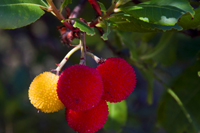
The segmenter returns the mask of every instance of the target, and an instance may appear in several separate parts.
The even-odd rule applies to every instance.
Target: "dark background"
[[[57,18],[46,12],[41,18],[34,23],[25,27],[13,30],[4,30],[0,29],[0,109],[0,133],[59,133],[63,132],[70,133],[74,132],[68,125],[65,119],[64,113],[64,109],[60,110],[59,112],[47,114],[41,112],[37,114],[37,111],[30,102],[28,98],[28,92],[29,86],[34,77],[45,71],[49,71],[56,68],[56,66],[63,58],[71,48],[60,42],[60,33],[56,29],[57,26],[61,26],[61,24]],[[128,115],[126,123],[122,128],[122,133],[151,133],[155,132],[162,133],[166,133],[165,129],[157,125],[157,109],[161,95],[164,90],[162,83],[155,79],[154,81],[153,98],[153,102],[150,106],[146,101],[147,91],[147,83],[139,69],[133,66],[136,72],[137,78],[137,85],[135,89],[126,100],[128,111]],[[175,36],[173,42],[173,46],[169,46],[169,51],[175,51],[170,55],[169,52],[163,60],[167,60],[168,62],[163,64],[161,63],[156,67],[154,72],[168,83],[170,84],[175,79],[190,66],[199,61],[200,43],[199,31],[195,29],[182,32],[175,32]],[[109,36],[109,42],[104,42],[98,33],[94,36],[86,36],[86,43],[90,50],[99,57],[106,58],[124,55],[129,56],[129,49],[118,41],[113,31]],[[134,40],[139,46],[144,36],[149,34],[150,38],[147,42],[150,46],[154,47],[157,43],[162,33],[130,33],[131,35],[130,41]],[[95,18],[95,13],[91,6],[87,3],[81,16],[88,21],[90,21]],[[71,56],[65,67],[79,63],[80,50]],[[97,65],[91,57],[87,57],[87,66],[96,67]],[[111,1],[101,0],[108,7]],[[69,7],[72,9],[78,2],[74,1]],[[78,40],[74,40],[71,44],[78,44]],[[112,47],[116,48],[118,52],[113,52]],[[98,132],[106,132],[103,128]],[[61,1],[57,1],[58,6]],[[191,77],[182,77],[186,79]],[[109,130],[108,132],[117,132]],[[198,83],[200,83],[200,78]]]

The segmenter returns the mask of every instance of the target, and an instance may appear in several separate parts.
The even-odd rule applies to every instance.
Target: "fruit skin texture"
[[[58,98],[56,90],[57,88],[57,82],[59,77],[56,75],[50,72],[44,72],[35,77],[34,79],[30,85],[29,90],[28,92],[30,101],[33,105],[35,107],[41,111],[47,113],[55,112],[63,108],[64,106],[60,100]]]
[[[84,111],[89,109],[93,107],[98,104],[101,99],[101,97],[103,93],[103,83],[101,77],[96,69],[83,65],[74,65],[65,69],[61,74],[58,81],[57,86],[57,93],[59,98],[66,107],[75,111]]]
[[[74,111],[66,108],[65,115],[67,121],[70,127],[76,131],[80,133],[93,133],[97,131],[103,127],[107,119],[108,115],[108,106],[105,100],[101,100],[96,106],[88,110],[84,111]]]
[[[115,57],[111,57],[113,58],[107,58],[105,62],[97,66],[96,70],[99,72],[102,78],[104,87],[104,93],[102,97],[102,99],[103,99],[110,102],[119,102],[127,98],[132,91],[134,90],[136,83],[136,77],[135,72],[130,64],[123,59],[121,58]]]

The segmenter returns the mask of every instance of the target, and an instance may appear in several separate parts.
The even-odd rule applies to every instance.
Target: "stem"
[[[171,95],[169,96],[173,96],[172,97],[177,103],[183,112],[189,122],[192,126],[195,131],[198,131],[198,127],[197,129],[196,125],[192,119],[190,115],[186,109],[184,105],[177,95],[176,94],[171,88],[167,86],[167,84],[162,81],[157,75],[154,75],[154,76],[159,82],[163,84],[166,89],[167,87],[167,93]]]
[[[84,32],[80,32],[80,38],[81,52],[81,59],[79,64],[86,65],[86,51],[87,53],[86,49],[85,38],[85,33]]]
[[[98,63],[102,60],[101,59],[92,53],[91,52],[87,52],[86,54],[92,57],[96,62],[97,63]]]
[[[193,127],[195,131],[198,131],[195,126],[195,124],[191,118],[190,114],[188,112],[179,98],[170,87],[169,89],[168,87],[167,91],[173,98],[177,103],[180,107],[181,109],[184,113],[189,122],[189,124],[190,122]]]
[[[103,19],[104,19],[108,18],[111,13],[115,11],[113,10],[117,7],[116,2],[113,2],[112,4],[106,12],[106,14],[102,16],[100,16],[96,19],[90,23],[89,24],[90,27],[93,27]]]
[[[87,1],[88,0],[81,0],[78,5],[74,8],[69,17],[70,18],[77,18],[80,14],[81,12],[82,14],[82,10],[83,10],[85,5]]]
[[[51,13],[55,15],[66,27],[73,31],[74,29],[74,27],[66,21],[61,21],[66,19],[64,18],[65,17],[61,14],[55,6],[53,2],[51,1],[47,1],[49,5],[50,5],[52,9]]]
[[[64,65],[72,54],[81,48],[81,45],[80,44],[78,45],[69,51],[65,57],[63,59],[55,70],[57,73],[58,76],[59,74],[59,73]]]

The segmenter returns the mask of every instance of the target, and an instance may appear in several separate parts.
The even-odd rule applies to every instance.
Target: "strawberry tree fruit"
[[[93,107],[98,104],[101,99],[101,97],[103,93],[103,83],[100,75],[98,71],[95,69],[85,65],[80,65],[76,64],[78,65],[73,65],[65,69],[61,74],[58,81],[57,86],[57,93],[59,98],[66,107],[75,111],[84,111],[89,109]]]
[[[88,110],[84,111],[74,111],[70,109],[66,108],[65,115],[67,121],[70,127],[76,131],[80,133],[94,133],[103,127],[106,122],[108,115],[108,106],[105,100],[101,100],[96,106]]]
[[[96,69],[100,74],[102,78],[104,87],[104,92],[102,98],[103,99],[110,102],[119,102],[127,98],[129,95],[134,89],[136,85],[136,77],[135,72],[132,67],[128,62],[121,58],[116,57],[112,57],[105,60],[106,61],[99,65],[98,65]]]
[[[63,108],[64,106],[60,100],[58,98],[56,90],[57,88],[57,83],[59,76],[56,75],[50,72],[44,72],[35,77],[31,84],[30,85],[28,93],[30,101],[33,105],[35,107],[41,111],[47,113],[55,112]]]

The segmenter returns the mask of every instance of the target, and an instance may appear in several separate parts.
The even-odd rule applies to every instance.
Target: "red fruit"
[[[104,87],[104,93],[102,97],[102,99],[106,100],[110,102],[119,102],[127,98],[132,91],[134,90],[136,83],[136,77],[135,72],[130,64],[123,59],[121,58],[107,58],[105,62],[97,66],[96,70],[99,72],[102,78]]]
[[[108,115],[108,106],[105,100],[101,100],[96,106],[88,110],[84,111],[74,111],[66,108],[65,115],[67,121],[70,127],[74,129],[76,131],[80,133],[93,133],[97,131],[103,127],[107,119]]]
[[[74,65],[65,69],[61,74],[58,81],[57,86],[57,92],[58,96],[61,101],[66,107],[75,111],[84,111],[89,109],[93,107],[98,104],[101,99],[101,97],[103,93],[103,83],[101,77],[96,69],[83,65]]]

